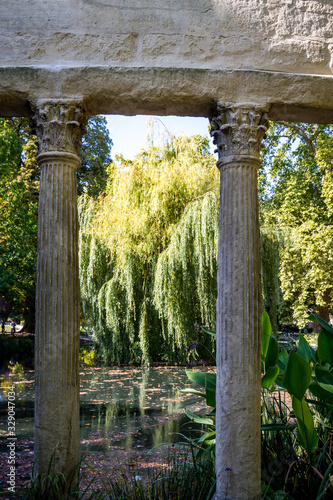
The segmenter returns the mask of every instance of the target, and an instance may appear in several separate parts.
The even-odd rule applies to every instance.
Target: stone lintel
[[[225,103],[251,103],[260,108],[265,108],[269,119],[326,123],[333,123],[333,77],[328,75],[314,75],[240,69],[236,70],[156,67],[79,66],[75,67],[21,66],[19,67],[0,67],[0,116],[29,116],[29,103],[39,99],[82,99],[89,114],[119,114],[128,115],[143,114],[193,116],[205,116],[209,118],[215,115],[217,103],[221,100]]]

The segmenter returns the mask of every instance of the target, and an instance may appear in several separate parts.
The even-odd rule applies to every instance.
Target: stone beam
[[[78,231],[76,170],[80,162],[79,151],[86,118],[80,102],[65,102],[39,101],[33,105],[35,126],[39,149],[37,160],[41,170],[40,181],[38,227],[38,259],[37,263],[35,373],[35,473],[47,471],[52,456],[54,453],[53,471],[61,472],[67,475],[79,461],[80,428],[79,419],[79,358],[80,301],[78,257]]]
[[[245,105],[251,103],[266,110],[269,119],[326,123],[333,123],[333,77],[326,75],[312,75],[250,70],[226,70],[156,67],[152,68],[106,67],[91,66],[83,67],[21,67],[0,67],[0,116],[27,116],[29,112],[29,102],[38,99],[79,99],[84,102],[89,114],[121,114],[128,115],[143,114],[191,116],[205,116],[210,118],[214,113],[219,99],[226,103],[235,102]]]
[[[261,496],[261,450],[260,446],[261,412],[260,398],[261,388],[261,310],[259,225],[257,179],[257,171],[260,164],[259,155],[261,141],[267,129],[267,117],[254,107],[235,106],[231,107],[220,106],[216,117],[211,120],[211,132],[218,151],[217,165],[220,170],[221,180],[218,261],[218,286],[216,330],[217,368],[216,409],[216,464],[217,486],[215,500],[259,500]]]

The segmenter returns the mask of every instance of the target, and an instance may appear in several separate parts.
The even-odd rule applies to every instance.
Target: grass
[[[102,484],[96,484],[94,479],[89,480],[80,474],[82,459],[66,477],[63,473],[50,474],[54,457],[52,457],[46,475],[38,474],[36,478],[31,480],[30,486],[24,491],[18,491],[12,498],[23,500],[60,500],[69,499],[90,500],[94,499],[99,500],[105,499],[110,500],[210,500],[215,492],[215,485],[214,464],[212,460],[196,462],[191,450],[178,451],[170,454],[166,466],[157,472],[154,468],[149,470],[147,476],[143,478],[134,472],[130,473],[121,472],[115,477],[103,479]],[[4,490],[0,491],[0,498],[7,494]]]

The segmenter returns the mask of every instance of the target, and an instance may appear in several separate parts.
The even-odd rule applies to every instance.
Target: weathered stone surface
[[[215,112],[217,102],[251,103],[266,109],[269,117],[274,120],[285,120],[333,123],[333,78],[315,75],[295,75],[286,73],[245,70],[217,70],[154,68],[111,68],[105,67],[50,68],[18,67],[0,68],[0,116],[26,116],[30,114],[29,101],[34,102],[37,98],[82,99],[89,113],[120,114],[129,115],[144,114],[204,116],[211,117]]]
[[[14,14],[11,2],[0,0],[0,115],[28,113],[27,102],[39,98],[84,98],[90,112],[134,114],[138,113],[210,115],[211,106],[218,100],[225,102],[251,102],[260,106],[267,104],[272,118],[314,121],[332,121],[333,99],[333,2],[326,0],[182,0],[57,0],[16,0]]]
[[[83,108],[75,102],[61,101],[38,101],[35,107],[35,113],[32,119],[37,137],[39,155],[54,152],[64,152],[79,156],[82,136],[85,131],[85,112]]]
[[[221,187],[219,229],[218,272],[218,285],[216,335],[217,388],[216,393],[216,466],[217,484],[215,500],[260,500],[261,493],[260,463],[261,459],[260,438],[260,361],[261,304],[260,281],[260,258],[257,171],[260,163],[259,159],[260,145],[266,130],[267,122],[265,115],[252,107],[223,107],[218,110],[218,116],[211,121],[212,134],[218,149],[218,164],[221,174]]]
[[[313,73],[311,52],[306,47],[319,42],[321,51],[325,56],[316,59],[317,73],[331,74],[329,63],[329,45],[332,41],[333,25],[333,4],[324,0],[206,0],[156,0],[99,0],[54,1],[48,0],[17,0],[14,16],[11,3],[6,0],[0,0],[1,15],[0,23],[2,64],[8,65],[37,64],[50,65],[71,63],[75,65],[126,64],[164,66],[168,53],[172,52],[171,67],[211,67],[236,69],[245,67],[253,69],[287,71],[291,68],[294,73]],[[304,50],[295,55],[295,48],[303,46]],[[210,52],[211,58],[206,60]]]
[[[38,249],[36,299],[35,386],[35,473],[47,472],[52,455],[54,459],[52,470],[60,471],[66,475],[76,466],[79,460],[80,427],[79,422],[79,368],[80,292],[79,288],[77,190],[76,169],[80,162],[77,154],[85,121],[85,116],[80,105],[76,105],[72,102],[37,102],[34,118],[39,146],[38,162],[41,169],[39,198]]]

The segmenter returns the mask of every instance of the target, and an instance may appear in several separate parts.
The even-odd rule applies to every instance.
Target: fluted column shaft
[[[217,164],[220,170],[221,182],[218,264],[217,333],[216,347],[217,352],[216,431],[216,463],[217,485],[215,500],[225,499],[240,500],[257,500],[261,499],[260,462],[260,399],[261,307],[259,227],[257,181],[257,170],[259,166],[260,143],[266,129],[264,117],[251,108],[220,108],[218,117],[212,120],[211,132],[218,147],[219,158]]]
[[[34,116],[39,147],[38,161],[41,170],[39,200],[37,282],[36,299],[35,392],[35,472],[47,472],[52,453],[54,456],[53,470],[67,474],[79,461],[80,428],[79,421],[79,358],[80,302],[78,257],[78,227],[76,170],[80,162],[78,154],[83,126],[83,112],[75,103],[65,103],[43,102],[36,105]]]

